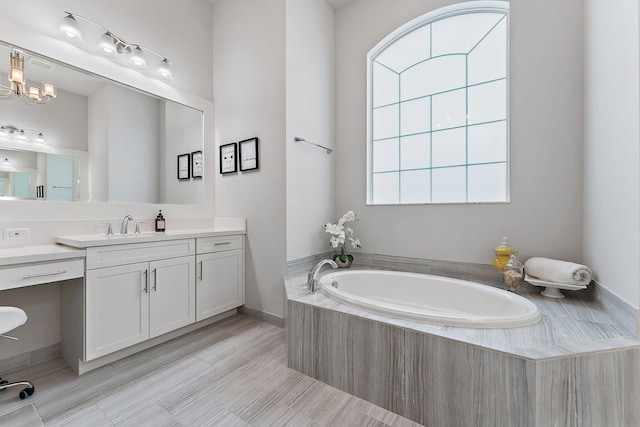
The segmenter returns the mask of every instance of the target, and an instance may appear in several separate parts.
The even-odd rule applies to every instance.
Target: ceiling
[[[326,0],[329,5],[336,11],[354,2],[356,0]],[[208,0],[209,3],[213,4],[218,0]]]
[[[336,11],[354,2],[356,0],[327,0],[327,4],[328,2],[335,11]]]

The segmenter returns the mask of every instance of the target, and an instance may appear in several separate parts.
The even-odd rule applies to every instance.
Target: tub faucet
[[[319,282],[317,278],[319,271],[323,265],[327,264],[331,265],[333,269],[337,269],[338,265],[333,261],[329,259],[324,259],[317,264],[308,274],[307,287],[310,293],[316,294],[319,289]]]
[[[123,219],[121,227],[121,234],[127,234],[128,232],[128,222],[134,218],[130,215],[125,215],[125,216]]]

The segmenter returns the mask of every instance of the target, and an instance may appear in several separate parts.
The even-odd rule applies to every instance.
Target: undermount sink
[[[56,241],[61,244],[79,248],[84,248],[94,246],[99,246],[117,244],[121,244],[133,241],[148,241],[161,240],[167,237],[165,233],[147,232],[142,232],[140,233],[116,234],[109,235],[101,234],[75,235],[73,236],[60,236],[56,237]]]

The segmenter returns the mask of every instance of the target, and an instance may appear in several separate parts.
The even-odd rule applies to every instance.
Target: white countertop
[[[214,227],[216,228],[202,229],[170,230],[160,233],[153,232],[131,233],[125,235],[115,234],[108,236],[101,234],[62,236],[56,237],[56,241],[60,244],[83,249],[89,247],[104,246],[136,243],[193,238],[209,237],[246,234],[246,228],[228,227]]]
[[[30,263],[62,260],[78,258],[84,258],[86,254],[85,250],[79,249],[57,244],[50,245],[28,246],[13,248],[6,248],[0,249],[0,267],[10,265]]]

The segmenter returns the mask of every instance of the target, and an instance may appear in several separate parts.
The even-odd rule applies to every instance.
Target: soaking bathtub
[[[527,326],[538,322],[541,316],[537,306],[530,301],[518,295],[493,287],[472,282],[432,275],[402,272],[377,270],[353,270],[327,273],[320,280],[320,291],[331,298],[343,303],[376,313],[403,319],[441,325],[477,328],[507,328]]]

